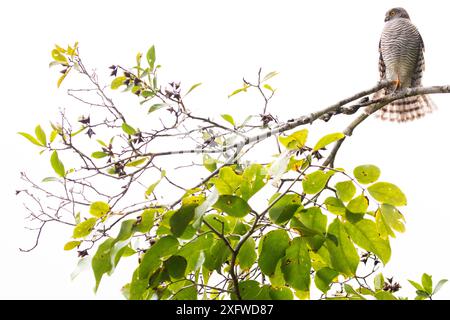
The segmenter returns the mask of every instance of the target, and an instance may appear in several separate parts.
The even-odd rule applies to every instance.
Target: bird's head
[[[394,19],[401,18],[410,19],[410,18],[406,10],[400,7],[396,7],[398,8],[393,8],[386,12],[385,18],[385,22],[390,21]]]

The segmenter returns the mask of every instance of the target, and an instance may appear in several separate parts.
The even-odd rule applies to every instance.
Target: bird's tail
[[[406,122],[421,118],[436,109],[435,105],[431,98],[426,95],[418,95],[394,101],[384,107],[376,112],[375,116],[382,120],[395,122]],[[373,98],[376,99],[380,98],[385,95],[384,90],[381,90],[375,94]]]

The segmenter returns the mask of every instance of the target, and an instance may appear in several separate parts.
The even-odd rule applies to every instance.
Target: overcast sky
[[[38,155],[38,150],[15,133],[19,131],[32,132],[38,123],[48,126],[48,121],[57,117],[59,107],[70,107],[65,95],[66,86],[56,89],[57,70],[48,68],[54,44],[67,45],[79,40],[81,53],[87,67],[96,69],[101,81],[110,81],[107,68],[111,64],[133,65],[137,51],[145,52],[151,44],[155,45],[164,78],[178,80],[187,85],[202,82],[192,99],[193,109],[215,116],[228,112],[242,119],[249,113],[258,113],[253,99],[243,97],[227,100],[227,95],[241,84],[242,77],[252,78],[260,67],[267,71],[277,70],[281,73],[272,83],[279,90],[269,111],[286,120],[326,106],[353,93],[373,86],[378,79],[378,44],[386,10],[396,6],[404,6],[421,33],[425,43],[426,70],[423,80],[425,85],[450,84],[450,47],[448,40],[450,3],[446,1],[237,1],[233,0],[223,1],[22,1],[5,1],[0,12],[0,24],[2,47],[0,54],[3,122],[1,128],[1,165],[3,182],[0,186],[3,203],[0,237],[4,249],[0,266],[1,298],[86,299],[121,299],[120,287],[130,279],[134,261],[122,262],[111,278],[105,277],[96,296],[93,292],[94,281],[90,269],[72,282],[69,277],[78,261],[74,253],[61,250],[72,230],[50,226],[44,230],[40,245],[32,253],[20,253],[18,248],[32,246],[34,238],[25,228],[25,210],[14,192],[19,184],[19,171],[25,171],[40,180],[51,172],[47,157]],[[406,279],[419,280],[422,272],[431,273],[435,281],[450,277],[450,244],[448,199],[450,174],[448,169],[450,126],[450,95],[432,96],[439,110],[416,122],[399,125],[370,119],[357,128],[353,136],[345,142],[337,159],[337,164],[351,170],[355,165],[372,162],[381,168],[382,179],[397,184],[408,196],[408,205],[403,211],[407,221],[405,233],[392,240],[392,258],[383,273],[387,276],[395,275],[403,287],[401,294],[413,297],[413,291]],[[344,129],[351,118],[341,117],[320,128],[317,135]],[[450,285],[446,285],[436,298],[450,299]]]

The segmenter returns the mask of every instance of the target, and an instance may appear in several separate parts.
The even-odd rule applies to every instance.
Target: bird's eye
[[[392,10],[390,13],[390,16],[394,16],[395,14],[394,10],[393,12]]]

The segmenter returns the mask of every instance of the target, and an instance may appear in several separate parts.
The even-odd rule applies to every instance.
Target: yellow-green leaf
[[[104,152],[100,151],[95,151],[97,152],[93,152],[91,155],[92,158],[98,159],[103,158],[107,156],[108,156],[108,154]]]
[[[90,214],[98,218],[100,218],[107,214],[110,210],[110,208],[109,204],[101,201],[95,201],[97,202],[93,202],[90,206]]]
[[[196,88],[202,84],[203,83],[197,83],[191,86],[191,87],[185,95],[186,96]]]
[[[362,184],[367,184],[375,182],[379,177],[381,172],[379,168],[373,165],[363,165],[356,167],[353,172],[354,175],[358,182]]]
[[[235,126],[235,122],[232,116],[228,114],[222,114],[221,116],[224,120],[228,122],[232,125]]]
[[[56,61],[64,63],[68,63],[67,59],[64,55],[64,54],[60,52],[63,50],[53,49],[51,53],[53,59]]]
[[[77,247],[81,244],[81,241],[70,241],[68,242],[64,245],[64,249],[65,251],[69,251]]]
[[[39,124],[35,129],[36,138],[38,139],[41,144],[45,146],[47,143],[46,135],[41,126]]]
[[[111,85],[111,89],[116,90],[114,89],[118,89],[122,84],[123,86],[124,82],[127,78],[124,76],[119,76],[112,80]]]
[[[130,162],[125,165],[128,167],[136,167],[142,164],[148,160],[147,156],[142,158],[138,159]]]
[[[395,206],[403,206],[407,204],[407,200],[406,197],[400,189],[395,185],[391,183],[385,182],[377,182],[367,188],[371,196],[381,203],[389,204]]]
[[[96,223],[97,219],[95,218],[90,218],[76,225],[73,231],[73,233],[72,237],[76,239],[78,238],[82,238],[90,234],[94,227]]]
[[[292,150],[293,149],[300,149],[305,146],[305,144],[307,140],[308,135],[308,131],[307,129],[303,129],[298,131],[297,131],[286,137],[284,137],[280,136],[279,139],[280,143],[288,149]]]
[[[36,139],[36,138],[29,134],[24,132],[19,132],[17,133],[24,137],[32,143],[38,146],[44,147],[42,146],[45,146]]]
[[[56,173],[61,177],[65,177],[66,172],[63,164],[59,158],[58,154],[56,150],[54,150],[51,156],[50,161],[53,168]]]
[[[346,136],[342,133],[338,132],[339,133],[335,133],[329,134],[323,137],[318,141],[313,149],[313,151],[317,151],[334,142],[340,140]]]
[[[135,129],[131,126],[128,124],[124,122],[122,124],[122,129],[126,134],[131,135],[135,135],[137,133],[136,129]]]

